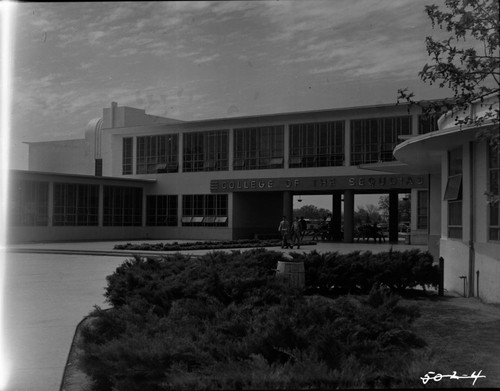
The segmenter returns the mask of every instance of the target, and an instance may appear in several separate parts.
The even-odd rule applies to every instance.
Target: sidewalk
[[[110,241],[88,242],[65,242],[43,243],[32,243],[9,245],[7,252],[25,253],[76,254],[118,256],[129,256],[133,254],[165,255],[179,252],[184,254],[199,255],[205,254],[208,250],[161,251],[163,252],[150,251],[128,250],[114,250],[115,244],[139,244],[146,243],[150,244],[161,243],[182,243],[197,242],[197,240],[134,240],[129,241]],[[377,252],[387,251],[391,248],[395,250],[403,251],[412,248],[416,248],[426,251],[428,246],[422,245],[406,245],[401,242],[397,244],[365,242],[353,243],[325,242],[319,240],[316,245],[307,245],[301,246],[301,249],[282,249],[278,246],[274,247],[269,247],[270,250],[279,251],[286,253],[291,252],[307,252],[315,250],[321,253],[337,251],[341,253],[346,253],[359,250]],[[242,248],[240,249],[229,249],[221,251],[247,250],[250,248]]]

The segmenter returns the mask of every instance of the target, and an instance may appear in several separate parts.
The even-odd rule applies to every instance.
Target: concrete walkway
[[[97,305],[105,307],[103,295],[107,277],[133,252],[113,250],[115,244],[127,242],[108,242],[38,243],[12,245],[7,249],[6,260],[4,319],[4,334],[6,338],[6,355],[10,363],[10,379],[6,390],[31,391],[55,391],[59,389],[68,354],[77,324]],[[327,243],[321,242],[314,246],[304,246],[299,250],[283,250],[276,246],[269,249],[286,252],[306,252],[314,250],[321,252],[350,252],[355,250],[386,251],[390,248],[401,250],[417,247],[426,250],[425,246],[418,246],[379,244],[359,244]],[[194,256],[204,254],[207,250],[183,251]],[[135,241],[134,243],[150,243],[163,241]]]

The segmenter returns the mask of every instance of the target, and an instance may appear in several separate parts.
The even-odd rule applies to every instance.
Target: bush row
[[[134,244],[130,243],[122,244],[116,244],[113,249],[122,250],[162,251],[174,251],[199,250],[203,249],[210,250],[233,249],[240,248],[253,248],[276,247],[281,246],[281,240],[269,238],[265,239],[261,238],[259,239],[245,239],[230,241],[203,241],[179,243],[178,242],[168,243],[150,243]],[[300,245],[316,245],[316,242],[312,241],[303,241]]]
[[[313,290],[323,293],[331,292],[336,293],[368,293],[374,285],[386,287],[397,293],[403,293],[406,289],[421,286],[425,290],[426,286],[437,286],[439,282],[439,270],[438,265],[434,265],[432,256],[429,252],[416,249],[401,251],[389,251],[377,253],[356,251],[348,254],[341,254],[337,252],[320,254],[316,251],[306,253],[290,253],[294,260],[304,262],[306,286]]]
[[[384,288],[374,288],[367,297],[346,296],[333,299],[315,295],[308,296],[273,277],[277,262],[284,259],[282,253],[259,249],[249,251],[214,252],[197,259],[177,254],[167,258],[136,257],[125,262],[107,277],[106,300],[113,306],[108,310],[97,308],[91,314],[93,323],[82,330],[83,354],[80,361],[82,368],[94,380],[94,390],[109,390],[236,389],[397,387],[404,384],[413,363],[415,349],[425,345],[411,330],[411,323],[419,315],[416,307],[399,305],[398,298]]]

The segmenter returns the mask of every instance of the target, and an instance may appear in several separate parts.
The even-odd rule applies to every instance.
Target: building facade
[[[435,130],[435,124],[421,117],[417,109],[405,106],[385,105],[195,121],[184,121],[147,115],[144,110],[119,106],[114,102],[110,108],[104,108],[102,117],[89,122],[84,139],[29,143],[29,170],[12,172],[13,210],[11,241],[94,239],[99,238],[122,239],[226,239],[249,238],[259,234],[274,233],[282,215],[292,217],[293,195],[320,194],[332,195],[332,211],[335,231],[339,240],[353,242],[355,194],[390,194],[389,240],[397,242],[397,212],[398,194],[411,192],[419,215],[412,222],[413,243],[427,243],[432,223],[428,210],[430,177],[425,173],[374,171],[372,165],[386,164],[390,169],[396,162],[391,152],[404,138]],[[141,215],[135,219],[122,219],[113,215],[121,208]],[[77,216],[87,208],[99,213],[88,221]],[[133,197],[127,191],[138,192]]]
[[[356,194],[389,194],[389,242],[398,242],[398,195],[411,193],[411,243],[427,244],[436,259],[443,256],[445,267],[445,289],[491,302],[500,302],[500,210],[498,202],[490,202],[500,195],[500,158],[498,152],[477,136],[488,127],[498,130],[498,124],[484,123],[482,127],[459,127],[454,124],[457,115],[477,116],[492,105],[498,109],[498,97],[490,101],[472,105],[469,113],[452,113],[437,120],[423,117],[419,108],[405,105],[383,105],[195,121],[184,121],[148,115],[144,110],[112,104],[101,117],[90,121],[83,139],[29,143],[29,171],[12,170],[10,180],[11,203],[9,221],[10,242],[80,240],[179,239],[228,240],[276,233],[281,216],[292,217],[294,195],[331,195],[332,220],[337,241],[354,242],[354,198]]]
[[[476,297],[489,302],[500,303],[500,205],[498,201],[500,194],[500,158],[499,149],[490,144],[485,132],[498,135],[500,131],[499,124],[488,119],[480,125],[458,126],[456,121],[468,117],[472,119],[483,117],[487,111],[494,112],[499,109],[498,96],[493,96],[470,105],[468,111],[451,112],[439,119],[439,131],[414,137],[396,146],[394,156],[412,172],[427,171],[441,180],[431,185],[431,192],[440,193],[439,203],[430,206],[434,213],[441,213],[441,223],[439,237],[439,254],[444,260],[444,270],[445,288],[468,297]]]

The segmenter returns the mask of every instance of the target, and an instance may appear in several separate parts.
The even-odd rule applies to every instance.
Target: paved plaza
[[[6,337],[6,354],[10,364],[10,375],[7,391],[53,391],[59,389],[69,351],[77,324],[92,310],[95,305],[105,306],[103,294],[107,275],[111,274],[132,252],[128,251],[112,251],[113,247],[117,242],[77,242],[73,243],[36,243],[10,246],[6,255],[5,298],[4,311],[4,333]],[[314,246],[304,246],[299,250],[282,250],[278,248],[272,248],[283,252],[316,250],[320,252],[336,251],[345,252],[356,250],[387,251],[391,244],[361,244],[327,243],[321,242]],[[406,249],[417,246],[394,245],[394,249]],[[204,254],[206,250],[185,252],[194,255]],[[426,249],[422,246],[417,248]]]

